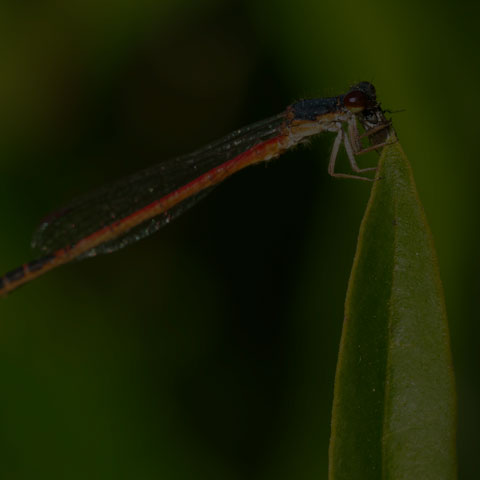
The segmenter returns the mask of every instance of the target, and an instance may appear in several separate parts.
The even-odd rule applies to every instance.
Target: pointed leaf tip
[[[395,142],[384,147],[379,164],[378,173],[361,227],[345,305],[345,318],[336,375],[330,447],[330,480],[381,479],[456,479],[455,430],[456,418],[454,380],[444,299],[432,237],[417,192],[410,165],[399,143]]]

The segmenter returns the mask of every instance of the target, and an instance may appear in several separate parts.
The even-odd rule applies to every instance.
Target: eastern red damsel
[[[5,294],[56,267],[71,261],[114,251],[155,232],[189,208],[219,183],[234,173],[252,164],[273,159],[298,144],[321,132],[336,132],[327,172],[332,176],[370,180],[372,179],[361,174],[376,168],[358,168],[355,156],[383,145],[387,137],[384,133],[389,125],[377,100],[374,86],[367,82],[361,82],[352,87],[346,94],[333,97],[303,100],[290,105],[283,113],[235,131],[229,135],[191,154],[163,162],[106,186],[75,200],[43,221],[34,235],[32,246],[42,251],[42,256],[0,277],[0,295]],[[335,173],[335,163],[339,149],[343,143],[354,174]],[[375,140],[370,147],[362,148],[361,137],[366,135]],[[361,123],[365,131],[363,135],[359,134],[357,120]]]

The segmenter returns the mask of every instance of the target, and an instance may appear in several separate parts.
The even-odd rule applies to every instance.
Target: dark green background
[[[332,138],[328,134],[270,164],[241,172],[162,232],[119,253],[63,267],[19,290],[0,303],[0,476],[11,479],[204,478],[307,479],[326,478],[330,415],[335,365],[343,315],[343,303],[360,220],[368,197],[369,184],[327,177],[326,168]],[[359,79],[373,81],[385,108],[404,111],[393,115],[400,140],[410,159],[436,243],[446,295],[459,396],[459,470],[461,479],[478,479],[480,267],[478,88],[478,8],[466,3],[413,2],[275,1],[80,0],[21,2],[4,0],[0,5],[0,269],[5,272],[34,257],[29,248],[30,235],[41,217],[76,195],[155,162],[190,151],[238,127],[276,113],[298,98],[340,94]]]

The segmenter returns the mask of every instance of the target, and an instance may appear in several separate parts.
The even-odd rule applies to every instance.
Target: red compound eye
[[[369,101],[367,95],[363,92],[359,90],[354,90],[345,95],[344,100],[344,106],[348,109],[353,113],[358,113],[364,110],[368,105]]]

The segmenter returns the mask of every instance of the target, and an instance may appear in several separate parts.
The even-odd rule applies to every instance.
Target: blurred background
[[[343,304],[358,231],[371,186],[366,183],[329,178],[326,168],[333,137],[328,134],[272,162],[239,172],[162,232],[119,252],[59,268],[0,301],[0,426],[1,476],[11,479],[115,478],[302,479],[326,478],[333,382],[343,316]],[[346,1],[123,0],[118,2],[79,0],[22,2],[3,0],[0,4],[0,271],[7,271],[34,257],[30,249],[30,236],[41,218],[77,195],[156,162],[191,151],[239,127],[277,113],[299,98],[338,95],[360,79],[373,82],[384,108],[403,111],[393,114],[394,124],[412,165],[436,244],[447,300],[458,391],[459,417],[458,446],[460,479],[478,478],[480,283],[479,161],[477,113],[479,109],[478,8],[469,3]],[[375,163],[375,155],[360,162]]]

